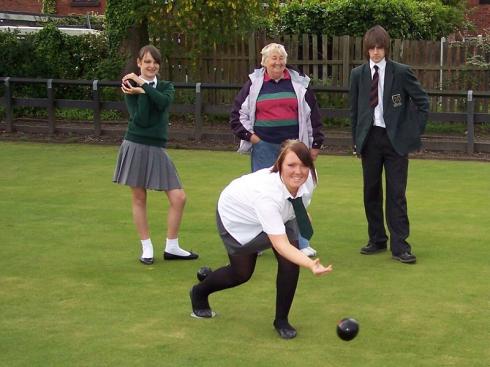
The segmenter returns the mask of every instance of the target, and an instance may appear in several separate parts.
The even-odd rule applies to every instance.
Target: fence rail
[[[127,111],[124,101],[110,101],[102,100],[100,91],[102,87],[120,88],[120,81],[41,79],[5,77],[0,77],[0,83],[3,82],[4,93],[0,100],[0,106],[5,108],[5,119],[7,132],[15,132],[14,113],[14,107],[38,107],[47,109],[48,121],[47,130],[49,134],[55,134],[57,130],[56,125],[55,108],[73,108],[88,109],[93,111],[93,135],[98,136],[102,135],[101,110],[110,110]],[[438,123],[454,122],[465,123],[467,132],[464,150],[470,154],[477,152],[490,152],[490,145],[475,142],[475,125],[482,124],[490,124],[490,113],[475,113],[475,98],[490,98],[490,91],[451,91],[429,90],[428,96],[464,98],[466,102],[466,112],[429,112],[429,120]],[[232,100],[225,104],[213,104],[203,103],[202,90],[238,90],[242,85],[236,84],[202,83],[174,83],[176,90],[192,90],[194,94],[194,103],[172,104],[171,113],[194,115],[193,139],[200,140],[203,136],[203,115],[225,115],[230,113]],[[91,86],[92,100],[79,100],[55,98],[54,90],[56,85]],[[46,86],[46,98],[13,97],[13,92],[15,84],[41,84]],[[320,106],[321,118],[349,118],[349,109],[326,106]],[[339,93],[346,97],[348,93],[348,88],[342,87],[314,87],[315,93],[319,95],[325,93]]]

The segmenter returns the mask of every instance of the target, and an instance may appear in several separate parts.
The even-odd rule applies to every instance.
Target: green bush
[[[76,80],[90,80],[97,79],[114,80],[119,79],[123,61],[110,57],[107,36],[103,33],[99,35],[91,34],[79,36],[70,36],[63,33],[52,23],[47,23],[39,33],[20,36],[17,32],[0,32],[0,76],[61,79]],[[63,85],[55,85],[55,94],[56,98],[77,99],[92,99],[92,90],[90,86],[82,87]],[[46,97],[46,86],[41,84],[20,84],[16,83],[13,92],[14,96]],[[119,90],[112,88],[104,88],[102,96],[107,99],[119,99]]]
[[[110,57],[107,36],[103,33],[98,35],[92,34],[77,36],[71,36],[64,34],[52,23],[48,23],[39,33],[24,35],[21,38],[17,32],[0,32],[0,72],[0,76],[45,78],[68,79],[85,79],[89,80],[96,79],[114,80],[119,78],[122,65],[122,61]]]
[[[377,24],[384,26],[393,38],[412,39],[438,39],[451,33],[464,22],[464,9],[461,0],[451,1],[457,5],[438,0],[322,0],[293,0],[281,9],[277,18],[272,22],[271,31],[279,34],[310,33],[317,34],[362,36],[366,30]]]
[[[36,65],[34,39],[32,36],[28,35],[20,39],[18,32],[0,32],[0,76],[21,77],[31,76]]]
[[[83,80],[115,80],[119,79],[122,66],[121,60],[110,57],[107,36],[103,33],[99,35],[91,34],[80,36],[70,36],[60,32],[54,23],[47,23],[41,31],[35,34],[21,35],[15,32],[0,32],[0,76],[52,79]],[[74,99],[92,99],[92,87],[54,84],[55,98]],[[14,83],[12,93],[14,97],[47,98],[46,84]],[[23,116],[40,117],[39,115],[46,114],[46,109],[19,107],[14,110],[14,116]],[[106,87],[101,89],[101,97],[105,100],[121,100],[119,88]],[[74,114],[83,117],[83,111]]]

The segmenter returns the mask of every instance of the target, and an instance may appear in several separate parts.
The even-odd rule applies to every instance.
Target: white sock
[[[145,240],[141,240],[142,249],[142,253],[141,257],[144,258],[152,258],[154,257],[153,252],[153,247],[152,242],[150,238],[149,238]]]
[[[178,238],[172,239],[168,239],[167,237],[166,241],[165,252],[175,255],[182,256],[189,256],[190,254],[189,252],[180,248]]]

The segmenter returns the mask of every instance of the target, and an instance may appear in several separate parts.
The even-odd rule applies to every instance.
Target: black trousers
[[[386,187],[386,221],[390,234],[390,242],[391,252],[396,255],[412,249],[406,240],[409,235],[409,222],[407,212],[406,190],[408,173],[408,155],[400,156],[393,148],[384,128],[373,126],[370,131],[361,154],[362,160],[364,191],[364,205],[368,226],[369,242],[375,244],[382,245],[387,243],[388,238],[386,234],[384,223],[382,174],[384,168]]]

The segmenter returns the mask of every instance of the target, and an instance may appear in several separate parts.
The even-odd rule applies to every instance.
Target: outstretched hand
[[[313,264],[310,268],[313,274],[319,276],[324,275],[332,271],[333,269],[332,265],[328,265],[327,267],[323,266],[320,262],[320,259],[316,258],[318,259],[313,260]]]

